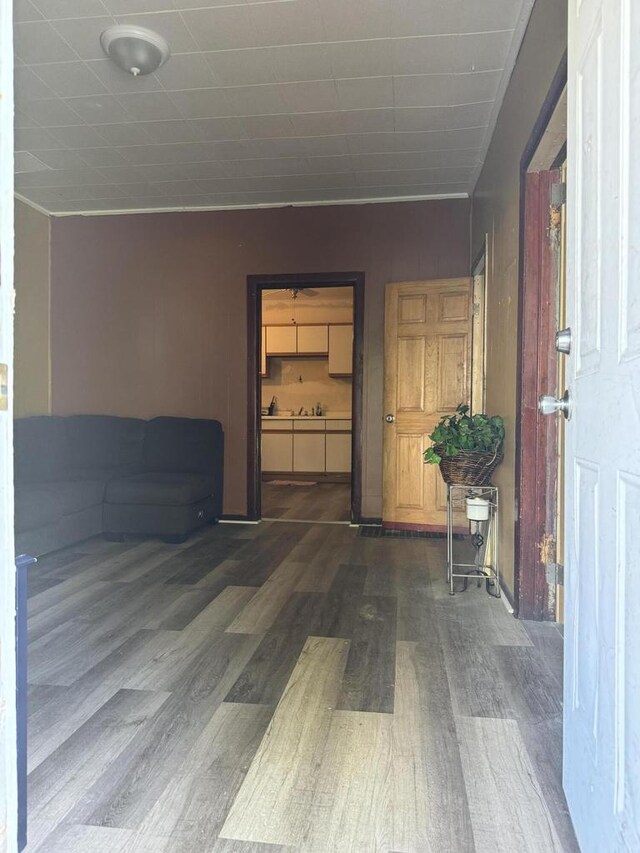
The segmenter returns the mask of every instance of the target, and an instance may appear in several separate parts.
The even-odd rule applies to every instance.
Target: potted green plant
[[[502,417],[483,414],[469,415],[469,405],[459,404],[453,415],[444,415],[430,436],[432,445],[424,451],[424,462],[428,464],[438,464],[445,482],[467,485],[487,485],[490,481],[492,473],[503,458],[503,446],[505,431]]]

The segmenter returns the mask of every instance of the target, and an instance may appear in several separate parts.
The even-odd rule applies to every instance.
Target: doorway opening
[[[567,115],[565,61],[558,70],[541,115],[521,162],[521,243],[519,325],[518,410],[516,429],[516,494],[518,510],[515,531],[515,606],[519,616],[528,619],[562,621],[563,583],[563,446],[564,422],[559,416],[544,417],[538,409],[540,396],[561,397],[564,386],[564,358],[556,348],[556,333],[565,326],[565,242],[566,222],[564,201]]]
[[[361,479],[362,361],[364,318],[364,276],[360,273],[248,276],[248,512],[250,519],[335,523],[359,523],[361,510]]]

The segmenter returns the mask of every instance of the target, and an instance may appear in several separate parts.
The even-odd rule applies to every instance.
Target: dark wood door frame
[[[529,172],[529,166],[566,84],[567,72],[566,56],[556,74],[543,108],[522,158],[520,168],[520,249],[519,282],[516,447],[515,482],[516,486],[515,561],[514,609],[519,617],[530,619],[554,619],[553,598],[549,591],[553,581],[547,577],[548,557],[545,553],[549,532],[555,529],[557,472],[557,419],[538,415],[538,395],[556,393],[557,359],[554,340],[557,327],[557,254],[551,241],[550,222],[551,185],[562,180],[558,169],[540,172]]]
[[[358,524],[361,519],[362,491],[362,418],[364,330],[364,272],[337,272],[329,273],[266,275],[247,275],[248,395],[247,422],[247,514],[249,520],[259,520],[261,516],[260,404],[260,385],[259,364],[261,344],[262,291],[297,285],[316,289],[343,286],[353,286],[354,340],[352,397],[352,461],[351,484],[351,521]]]

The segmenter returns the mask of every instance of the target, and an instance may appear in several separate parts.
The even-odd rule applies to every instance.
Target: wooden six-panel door
[[[442,280],[388,284],[386,289],[385,326],[383,482],[383,522],[390,527],[407,525],[440,530],[446,526],[446,490],[437,466],[423,464],[422,453],[429,443],[428,436],[442,415],[453,412],[459,403],[470,401],[471,376],[472,279],[463,278]]]

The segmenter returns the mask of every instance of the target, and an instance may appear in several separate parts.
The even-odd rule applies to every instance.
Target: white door
[[[17,849],[17,837],[16,706],[15,609],[15,582],[13,524],[13,490],[12,411],[11,398],[13,351],[13,256],[14,246],[13,215],[13,93],[12,2],[0,2],[0,9],[0,849],[12,853]]]
[[[568,257],[568,321],[574,332],[573,350],[567,361],[567,377],[575,411],[566,431],[566,607],[564,737],[564,786],[582,853],[640,852],[640,3],[636,0],[569,0]]]

